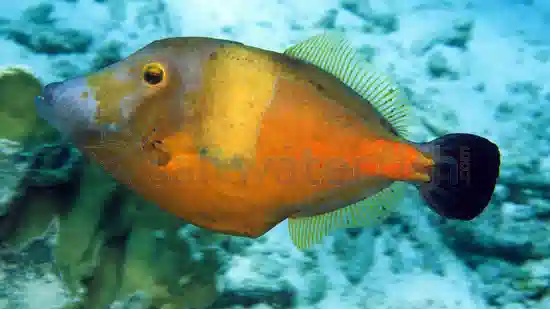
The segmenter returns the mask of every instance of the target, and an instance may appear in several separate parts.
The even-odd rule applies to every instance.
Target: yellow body
[[[310,216],[330,212],[367,198],[392,184],[396,180],[416,182],[429,180],[428,169],[433,163],[393,131],[390,125],[373,106],[340,80],[315,66],[285,55],[224,41],[201,39],[190,39],[177,44],[169,41],[158,43],[150,50],[170,49],[172,53],[188,54],[196,46],[206,46],[194,56],[198,64],[177,74],[167,71],[165,84],[145,95],[121,131],[104,135],[90,135],[77,141],[85,152],[98,161],[116,178],[159,206],[193,224],[224,233],[254,237],[260,236],[286,218]],[[118,104],[130,87],[130,82],[112,80],[116,74],[106,71],[89,77],[89,83],[95,90],[99,105],[98,122],[119,122]],[[99,92],[114,84],[119,91]],[[145,56],[135,65],[140,70],[142,61],[155,60]],[[180,92],[182,81],[186,78],[186,90]]]

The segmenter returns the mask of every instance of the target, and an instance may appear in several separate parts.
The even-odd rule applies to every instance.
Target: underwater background
[[[546,0],[310,0],[0,0],[0,309],[106,308],[149,309],[301,308],[330,309],[550,309],[550,34],[550,3]],[[86,162],[78,152],[35,114],[34,98],[45,84],[94,71],[123,58],[156,39],[173,36],[205,36],[229,39],[281,52],[289,46],[327,30],[341,30],[354,47],[380,71],[388,74],[405,94],[415,118],[410,130],[414,141],[429,140],[450,132],[466,132],[482,135],[498,143],[502,154],[501,175],[491,204],[481,216],[470,222],[447,221],[423,205],[414,189],[389,218],[376,228],[341,230],[328,237],[324,243],[300,252],[290,242],[285,222],[258,239],[225,236],[194,227],[152,206],[110,178],[100,167]]]

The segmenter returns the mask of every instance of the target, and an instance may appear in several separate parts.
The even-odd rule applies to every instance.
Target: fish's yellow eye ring
[[[166,71],[163,65],[157,62],[149,63],[144,66],[142,72],[142,79],[145,84],[150,87],[160,87],[165,85],[167,80]]]

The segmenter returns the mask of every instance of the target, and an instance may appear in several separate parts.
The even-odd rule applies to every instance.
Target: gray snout
[[[61,82],[57,82],[49,84],[43,89],[42,95],[36,98],[36,104],[38,115],[47,121],[58,130],[62,133],[71,135],[76,132],[96,129],[95,116],[97,105],[93,94],[83,78],[79,78]]]
[[[62,83],[60,82],[54,82],[45,86],[44,90],[43,91],[42,96],[44,99],[44,103],[51,105],[53,101],[54,97],[54,89],[60,85]]]

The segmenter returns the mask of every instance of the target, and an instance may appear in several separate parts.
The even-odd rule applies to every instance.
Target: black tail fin
[[[446,218],[464,220],[470,220],[478,216],[487,206],[492,196],[499,173],[500,161],[500,153],[498,147],[487,139],[472,134],[449,134],[418,146],[420,150],[431,155],[435,163],[431,176],[431,182],[419,185],[420,194],[433,210]]]

